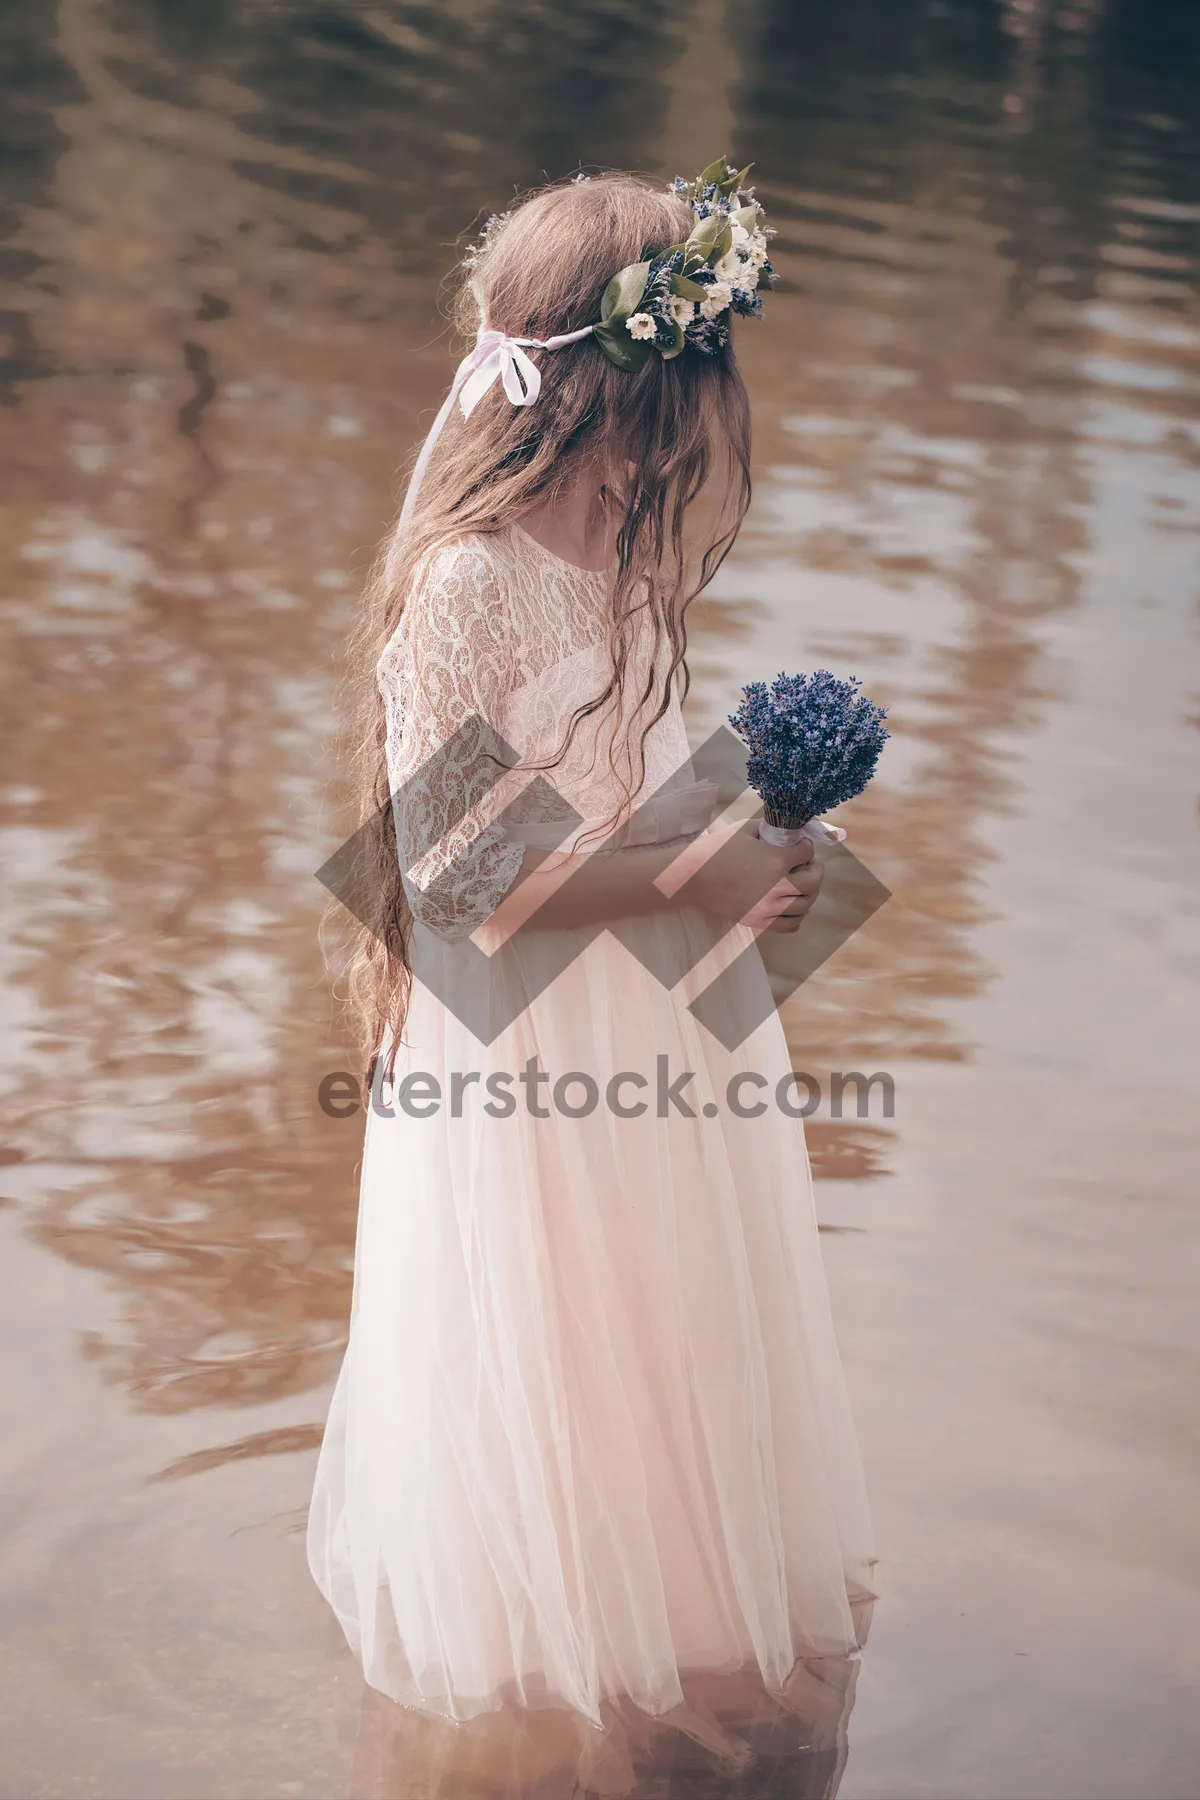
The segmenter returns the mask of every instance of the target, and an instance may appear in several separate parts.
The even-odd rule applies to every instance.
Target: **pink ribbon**
[[[415,464],[396,529],[389,561],[395,556],[404,529],[414,509],[419,490],[435,446],[457,400],[467,418],[499,377],[506,395],[513,406],[532,406],[541,392],[541,372],[524,351],[534,348],[553,351],[579,341],[593,333],[593,325],[576,331],[544,340],[512,338],[497,330],[481,328],[475,346],[458,367],[449,392],[431,428]]]

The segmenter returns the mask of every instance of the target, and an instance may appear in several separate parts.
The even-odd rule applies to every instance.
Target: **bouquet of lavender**
[[[780,674],[769,688],[765,682],[750,682],[743,690],[741,704],[728,720],[750,748],[746,779],[763,799],[765,814],[758,835],[779,847],[797,842],[818,814],[862,792],[872,777],[888,733],[883,723],[886,713],[859,693],[859,679],[839,680],[824,669],[809,676]],[[844,833],[826,825],[825,836],[842,837]]]

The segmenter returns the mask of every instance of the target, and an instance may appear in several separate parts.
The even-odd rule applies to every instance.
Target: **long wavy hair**
[[[466,534],[495,532],[586,479],[602,496],[616,550],[608,591],[609,684],[566,722],[560,758],[586,717],[630,698],[642,728],[632,767],[635,785],[644,778],[644,738],[667,710],[674,681],[687,682],[685,614],[692,599],[708,584],[736,538],[750,500],[750,410],[731,346],[710,355],[689,347],[669,362],[654,354],[636,374],[614,367],[593,340],[548,353],[531,350],[543,374],[540,396],[532,407],[513,407],[497,382],[465,421],[457,409],[439,440],[403,536],[392,530],[371,575],[352,642],[349,687],[354,718],[354,777],[361,820],[378,826],[361,834],[358,879],[372,896],[371,925],[360,932],[352,952],[348,986],[369,1082],[380,1040],[401,1041],[411,986],[409,913],[397,853],[386,757],[386,718],[374,670],[432,553]],[[619,171],[548,187],[521,200],[491,228],[454,294],[454,322],[469,343],[482,323],[511,336],[545,338],[597,321],[603,292],[614,273],[684,240],[693,222],[690,206],[661,186]],[[631,624],[641,612],[651,621],[655,651],[644,691],[629,697]],[[699,548],[685,542],[685,516],[706,488],[705,524]]]

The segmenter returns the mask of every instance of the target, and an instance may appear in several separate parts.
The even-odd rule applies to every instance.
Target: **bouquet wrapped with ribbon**
[[[780,674],[771,685],[754,681],[744,687],[740,704],[728,720],[750,749],[746,780],[764,801],[764,817],[759,827],[759,838],[780,848],[795,843],[805,835],[828,841],[844,839],[846,832],[821,820],[817,815],[863,792],[873,775],[889,733],[883,723],[887,713],[861,694],[858,678],[839,680],[825,669],[808,676]]]

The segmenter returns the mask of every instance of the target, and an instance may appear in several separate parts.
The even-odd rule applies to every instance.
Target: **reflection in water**
[[[782,1697],[767,1697],[755,1675],[684,1680],[685,1705],[654,1722],[630,1706],[606,1706],[603,1732],[567,1713],[501,1711],[464,1726],[451,1726],[398,1708],[370,1689],[365,1689],[350,1783],[350,1800],[393,1800],[399,1793],[420,1800],[577,1800],[582,1796],[635,1796],[644,1800],[834,1800],[847,1765],[849,1724],[860,1668],[859,1659],[830,1657],[796,1665]]]
[[[188,1455],[158,1471],[151,1479],[157,1481],[174,1480],[209,1471],[240,1460],[303,1450],[319,1450],[323,1431],[322,1425],[306,1425],[256,1433],[230,1444]]]
[[[993,822],[1022,808],[1030,768],[1077,697],[1063,631],[1087,604],[1113,461],[1129,474],[1120,526],[1134,562],[1197,532],[1197,16],[1183,4],[752,0],[727,23],[720,5],[309,3],[178,5],[142,0],[18,0],[7,25],[13,75],[0,261],[0,392],[9,426],[2,520],[4,709],[18,726],[3,779],[5,1092],[16,1123],[3,1177],[37,1250],[15,1250],[4,1279],[19,1285],[44,1251],[105,1283],[63,1395],[62,1469],[73,1466],[98,1372],[141,1411],[201,1420],[198,1436],[163,1438],[149,1460],[160,1508],[265,1459],[301,1504],[313,1429],[342,1342],[349,1299],[359,1122],[326,1119],[315,1102],[321,1076],[345,1064],[316,937],[323,895],[311,875],[346,829],[327,756],[335,669],[357,586],[391,507],[391,479],[444,389],[449,357],[433,299],[458,233],[520,185],[588,163],[627,163],[669,174],[727,148],[755,156],[785,278],[766,325],[739,340],[757,410],[757,498],[749,529],[716,594],[693,612],[694,723],[708,731],[748,676],[823,662],[860,673],[896,731],[880,781],[851,811],[855,848],[897,896],[786,1009],[797,1064],[812,1073],[970,1061],[979,1051],[964,1003],[989,991]],[[811,1121],[817,1174],[883,1186],[905,1141],[902,1074],[895,1122]],[[59,1472],[53,1530],[73,1531],[86,1506]],[[795,1768],[733,1793],[809,1793]],[[114,1792],[125,1782],[121,1751],[97,1751]],[[74,1300],[62,1298],[58,1337],[76,1331]],[[703,1792],[686,1774],[646,1793]],[[331,1792],[346,1746],[324,1751]],[[1188,605],[1182,583],[1147,604]]]

